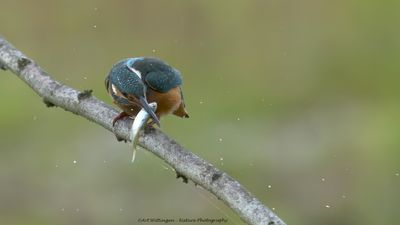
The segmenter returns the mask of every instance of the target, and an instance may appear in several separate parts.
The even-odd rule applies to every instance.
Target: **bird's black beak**
[[[158,126],[159,128],[160,126],[160,122],[158,118],[152,109],[149,105],[149,104],[146,99],[147,98],[141,97],[139,99],[140,106],[144,109],[145,109],[148,114],[150,115],[153,120]]]

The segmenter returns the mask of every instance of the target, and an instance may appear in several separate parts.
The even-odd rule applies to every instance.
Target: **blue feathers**
[[[179,71],[175,69],[161,60],[156,58],[144,57],[138,58],[129,58],[120,61],[113,66],[106,80],[106,86],[111,92],[112,97],[117,101],[124,104],[127,102],[122,97],[127,95],[133,95],[136,97],[144,97],[147,89],[150,88],[159,92],[164,93],[182,84],[182,78]],[[120,92],[121,96],[117,96],[117,91]]]
[[[127,67],[126,62],[131,59],[124,59],[113,66],[108,76],[109,78],[110,85],[114,85],[115,88],[124,95],[131,94],[131,95],[140,96],[144,96],[144,85],[141,79],[132,71]]]
[[[182,84],[182,80],[181,76],[179,72],[175,70],[176,71],[170,70],[172,71],[157,71],[148,73],[145,78],[146,83],[153,89],[162,93],[164,93]]]
[[[147,85],[154,90],[159,92],[164,93],[182,84],[182,78],[180,72],[161,60],[156,58],[152,58],[143,58],[140,60],[136,60],[133,64],[133,68],[141,73],[140,75]]]

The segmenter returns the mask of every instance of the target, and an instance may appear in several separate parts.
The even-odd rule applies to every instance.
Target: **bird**
[[[149,114],[152,121],[150,124],[157,124],[160,128],[160,117],[172,114],[184,118],[189,118],[185,105],[182,89],[182,77],[179,71],[160,59],[153,57],[138,57],[134,58],[128,58],[121,60],[112,66],[111,70],[105,79],[105,84],[108,94],[112,97],[113,101],[122,111],[119,115],[114,118],[112,122],[114,127],[117,121],[126,117],[134,117],[143,109]],[[157,104],[155,113],[148,104],[154,102]]]

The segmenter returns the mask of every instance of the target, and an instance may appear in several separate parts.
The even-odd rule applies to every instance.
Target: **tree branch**
[[[200,185],[222,200],[231,208],[246,222],[250,224],[277,225],[284,225],[284,222],[268,208],[231,177],[196,155],[186,150],[178,143],[170,138],[159,130],[147,127],[139,138],[139,145],[151,152],[169,164],[179,173],[190,179],[195,183]],[[54,80],[31,59],[30,59],[0,36],[0,68],[10,70],[31,87],[38,95],[42,97],[47,106],[57,106],[87,119],[100,125],[106,129],[114,133],[118,137],[129,141],[129,127],[133,121],[125,120],[116,124],[114,129],[112,125],[112,120],[118,113],[117,111],[91,95],[91,91],[80,92],[63,84]]]

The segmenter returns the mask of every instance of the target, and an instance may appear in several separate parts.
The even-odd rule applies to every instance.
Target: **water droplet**
[[[154,53],[157,51],[154,49],[151,51]]]
[[[324,182],[325,180],[325,178],[321,178],[321,181]]]
[[[95,6],[94,11],[97,11],[99,9],[96,7]]]
[[[60,165],[55,165],[56,168],[60,167],[58,166]]]
[[[72,162],[75,164],[78,162],[75,160]]]
[[[120,207],[119,211],[123,211],[122,207],[121,209]]]
[[[198,103],[202,104],[205,102],[201,101]]]
[[[103,163],[107,163],[106,159],[105,161],[104,159]]]
[[[240,121],[240,118],[238,116],[237,120]]]
[[[275,209],[276,208],[272,207],[272,210],[275,211]]]
[[[325,205],[325,208],[330,208],[332,206],[328,205]]]
[[[344,199],[348,197],[345,195],[340,196]]]
[[[96,29],[97,27],[97,25],[93,25],[93,28]]]
[[[65,209],[63,208],[61,208],[61,211],[65,211]]]
[[[270,185],[266,186],[270,189],[273,187]]]
[[[220,157],[220,161],[223,161],[224,160],[223,157]]]
[[[400,174],[399,173],[395,173],[395,176],[400,176]]]
[[[221,142],[224,140],[221,138],[218,139],[220,143]]]
[[[81,210],[78,208],[76,208],[76,212],[79,212]]]
[[[85,80],[87,80],[87,77],[85,76],[82,78]]]

